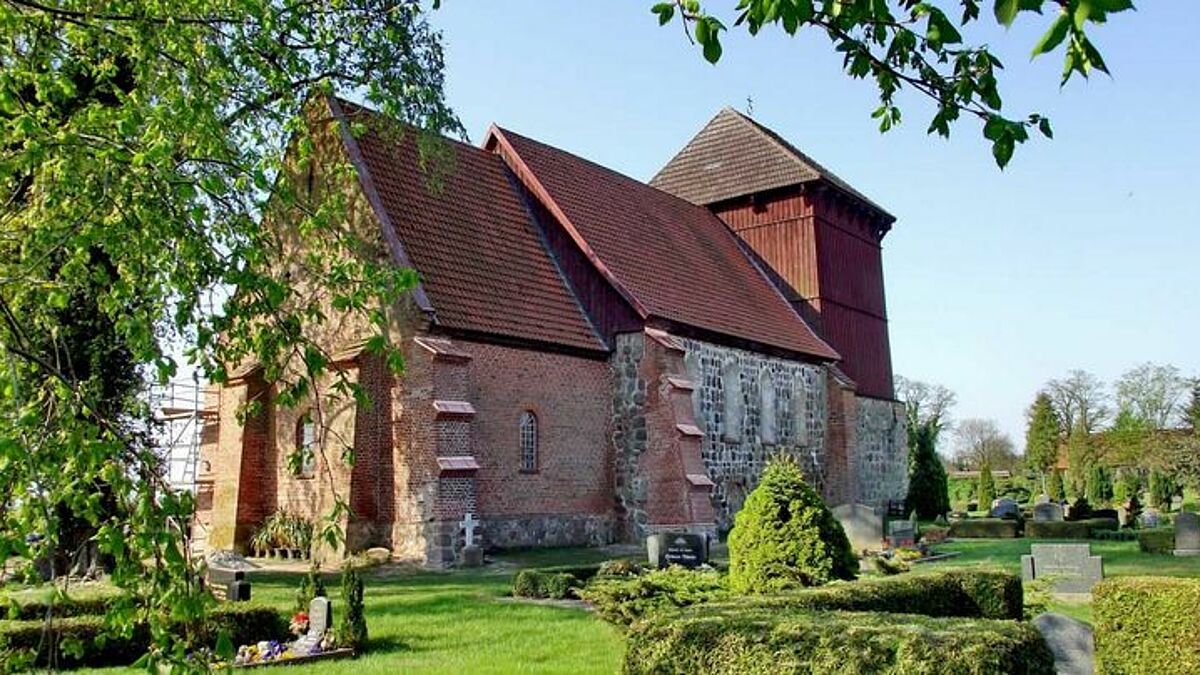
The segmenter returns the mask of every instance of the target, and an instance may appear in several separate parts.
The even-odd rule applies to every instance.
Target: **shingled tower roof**
[[[894,216],[778,135],[745,115],[727,107],[723,109],[672,159],[649,181],[652,186],[696,204],[707,205],[774,189],[813,182],[823,182],[874,211],[889,223],[895,220]]]

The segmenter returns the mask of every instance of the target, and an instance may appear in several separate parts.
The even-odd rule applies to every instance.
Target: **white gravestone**
[[[292,648],[295,653],[301,655],[308,655],[321,643],[332,622],[332,604],[327,598],[318,596],[311,601],[308,610],[309,623],[307,632],[293,643]]]

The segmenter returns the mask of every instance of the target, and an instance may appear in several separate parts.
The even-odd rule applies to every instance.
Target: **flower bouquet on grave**
[[[302,611],[296,613],[291,619],[289,625],[290,632],[297,636],[303,636],[309,630],[309,617],[307,613]]]

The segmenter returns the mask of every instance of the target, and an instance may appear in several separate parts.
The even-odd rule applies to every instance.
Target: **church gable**
[[[595,352],[606,352],[606,348],[547,249],[525,200],[504,163],[492,153],[449,139],[443,139],[451,159],[432,181],[430,173],[422,169],[414,130],[399,129],[380,115],[346,102],[335,102],[348,120],[367,122],[365,133],[356,138],[347,136],[347,148],[365,187],[375,193],[381,226],[397,239],[404,258],[396,262],[412,266],[418,272],[424,293],[428,295],[436,327],[451,331]]]

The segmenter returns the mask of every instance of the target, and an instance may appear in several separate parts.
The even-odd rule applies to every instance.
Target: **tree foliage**
[[[948,489],[948,478],[944,467],[936,451],[936,434],[932,425],[927,424],[908,429],[909,459],[909,485],[906,501],[906,511],[916,511],[920,518],[930,520],[944,515],[950,511],[950,505]]]
[[[1099,463],[1095,463],[1088,469],[1086,481],[1086,494],[1088,502],[1094,506],[1100,506],[1110,503],[1114,495],[1112,475],[1109,469]]]
[[[985,511],[989,510],[993,501],[996,497],[994,480],[990,462],[985,458],[979,466],[979,475],[977,487],[977,496],[979,509]]]
[[[821,585],[836,579],[854,579],[859,565],[845,532],[814,489],[806,482],[799,466],[790,458],[780,457],[773,460],[763,472],[760,483],[751,493],[738,513],[728,541],[730,560],[729,584],[732,590],[741,593],[769,593],[793,587]]]
[[[1064,484],[1062,471],[1053,468],[1049,473],[1049,477],[1047,489],[1047,493],[1052,501],[1059,502],[1065,499],[1067,495]]]
[[[1148,495],[1150,504],[1154,507],[1166,511],[1170,509],[1173,497],[1179,492],[1179,485],[1170,473],[1153,469],[1150,473],[1148,485]]]
[[[1166,429],[1174,425],[1182,408],[1181,403],[1190,386],[1177,367],[1146,362],[1124,373],[1115,384],[1118,411],[1128,411],[1144,421],[1154,429]]]
[[[334,309],[358,317],[379,334],[368,345],[399,368],[399,355],[386,338],[391,311],[416,276],[361,254],[369,246],[343,227],[344,200],[332,192],[316,200],[279,177],[286,147],[300,165],[312,158],[311,118],[304,107],[316,92],[355,92],[388,115],[433,132],[462,130],[443,100],[442,48],[416,0],[346,0],[335,3],[285,3],[268,0],[56,0],[48,2],[0,1],[0,356],[3,360],[0,385],[0,563],[51,556],[61,541],[52,504],[64,504],[95,527],[95,543],[115,560],[113,580],[146,606],[142,616],[194,625],[212,600],[201,590],[198,567],[185,540],[193,504],[190,494],[169,491],[155,449],[132,436],[129,422],[142,410],[106,397],[107,378],[82,375],[77,350],[69,360],[72,318],[64,315],[82,296],[95,305],[94,319],[110,327],[113,344],[160,382],[176,373],[175,346],[190,345],[187,359],[217,382],[243,363],[258,364],[284,404],[363,394],[344,378],[327,374],[330,358],[307,329],[325,317],[326,305],[301,293],[285,273],[301,274],[331,290]],[[287,236],[300,239],[307,254],[290,270],[279,269],[281,234],[258,224],[268,204],[301,212]],[[188,630],[159,630],[154,623],[151,668],[167,660],[179,663],[190,646]],[[339,498],[323,534],[335,540],[347,507]],[[135,618],[132,606],[110,616],[113,628],[131,627]],[[99,486],[109,491],[122,518],[100,507]],[[105,366],[110,358],[93,350],[92,361]]]
[[[1051,398],[1063,429],[1073,430],[1080,426],[1084,432],[1091,433],[1097,431],[1108,419],[1111,414],[1108,392],[1103,382],[1092,373],[1078,369],[1069,371],[1064,378],[1050,380],[1045,388]]]
[[[1000,430],[996,422],[990,419],[969,418],[959,422],[955,429],[955,446],[954,463],[960,470],[978,469],[986,462],[994,469],[1015,470],[1019,467],[1020,461],[1011,438]]]
[[[1062,431],[1057,417],[1054,412],[1053,404],[1048,394],[1043,392],[1038,394],[1028,414],[1028,425],[1026,434],[1025,457],[1025,464],[1028,469],[1038,472],[1044,478],[1057,461],[1062,438]]]
[[[885,132],[902,121],[897,95],[907,87],[930,99],[936,108],[927,130],[948,138],[952,125],[964,114],[978,120],[1000,168],[1008,164],[1017,144],[1026,142],[1032,129],[1052,138],[1049,120],[1036,112],[1016,119],[1005,115],[998,81],[1003,65],[986,45],[970,46],[965,35],[981,17],[984,0],[963,0],[953,3],[882,0],[739,0],[731,25],[745,28],[753,36],[765,27],[776,26],[791,36],[803,31],[823,34],[843,57],[843,69],[852,79],[873,79],[881,104],[872,114]],[[1063,85],[1076,73],[1086,78],[1094,69],[1108,74],[1108,66],[1087,33],[1089,27],[1106,22],[1110,15],[1133,9],[1132,0],[992,0],[992,16],[1001,25],[1011,27],[1021,15],[1047,13],[1048,29],[1032,49],[1033,57],[1061,50],[1064,55],[1062,81]],[[728,20],[708,12],[698,0],[675,0],[654,4],[651,9],[664,26],[678,15],[706,60],[715,64],[723,54],[721,39]]]

